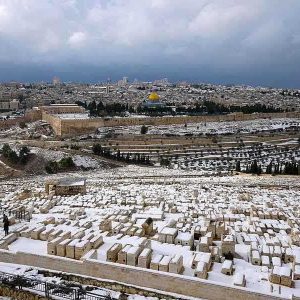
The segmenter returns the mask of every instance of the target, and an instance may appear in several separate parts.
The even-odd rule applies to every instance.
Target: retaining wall
[[[136,286],[194,297],[215,300],[230,300],[234,299],[239,300],[263,300],[267,299],[271,300],[288,299],[283,297],[278,297],[271,294],[263,294],[247,289],[221,284],[217,284],[212,281],[168,273],[161,272],[134,267],[126,266],[114,263],[104,262],[92,259],[87,259],[79,261],[70,259],[47,255],[40,255],[18,252],[15,253],[7,250],[0,250],[0,261],[9,263],[30,265],[35,267],[92,277],[106,279]]]
[[[44,297],[28,291],[15,289],[8,287],[4,286],[0,286],[0,296],[8,297],[9,299],[18,300],[49,300],[49,298]]]

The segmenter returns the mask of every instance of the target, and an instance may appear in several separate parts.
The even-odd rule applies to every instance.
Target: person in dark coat
[[[3,221],[5,236],[8,235],[9,231],[9,222],[8,218],[4,213],[3,217]]]

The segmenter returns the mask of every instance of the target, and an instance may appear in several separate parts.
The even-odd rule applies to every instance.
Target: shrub
[[[148,131],[148,127],[144,125],[142,125],[141,130],[141,134],[146,134]]]
[[[62,158],[59,162],[58,164],[60,169],[64,169],[73,168],[75,165],[72,158],[70,157],[65,157],[67,158]]]
[[[46,172],[50,174],[54,174],[57,173],[59,168],[58,167],[58,163],[55,161],[50,161],[46,164],[45,168]]]
[[[12,150],[10,146],[8,144],[4,144],[2,148],[2,153],[4,157],[8,158],[9,154]]]
[[[19,158],[16,152],[12,150],[11,150],[8,155],[8,160],[12,163],[17,163],[19,159]]]
[[[20,151],[19,154],[19,160],[21,164],[26,164],[28,160],[28,155],[30,152],[29,148],[27,146],[23,146]]]
[[[23,129],[27,127],[26,123],[24,122],[20,122],[19,125],[20,128]]]
[[[19,154],[19,155],[14,151],[11,148],[8,144],[4,144],[3,148],[2,149],[2,155],[6,158],[12,163],[15,164],[17,163],[26,164],[28,157],[28,155],[30,151],[28,147],[27,146],[23,146],[20,151]]]
[[[94,154],[97,155],[103,154],[102,153],[103,151],[101,145],[99,144],[94,144],[92,149]]]

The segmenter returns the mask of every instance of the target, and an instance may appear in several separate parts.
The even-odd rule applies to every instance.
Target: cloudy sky
[[[300,88],[300,0],[295,0],[0,0],[0,80],[19,80],[26,81],[49,80],[55,75],[66,81],[101,81],[109,77],[115,80],[127,75],[131,79],[149,80],[166,77],[173,81],[182,80],[221,83],[239,83]]]

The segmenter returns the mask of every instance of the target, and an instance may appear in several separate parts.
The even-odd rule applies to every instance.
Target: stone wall
[[[80,261],[48,255],[39,255],[19,252],[15,253],[5,250],[0,250],[0,261],[9,263],[29,265],[35,267],[75,274],[97,278],[100,278],[124,283],[130,285],[152,289],[194,297],[215,300],[230,300],[234,299],[239,300],[262,300],[267,299],[271,300],[288,299],[284,297],[277,297],[270,294],[264,294],[248,289],[236,287],[234,288],[229,285],[221,284],[217,284],[209,280],[205,280],[196,278],[144,269],[90,259]]]
[[[39,120],[43,119],[42,118],[42,114],[41,110],[36,109],[32,109],[34,110],[31,110],[25,113],[26,122],[33,122]]]
[[[238,121],[242,121],[258,119],[291,118],[300,118],[300,112],[278,113],[264,113],[250,114],[236,113],[225,115],[186,116],[147,117],[143,118],[102,118],[80,119],[62,119],[50,113],[45,109],[42,106],[41,109],[32,110],[26,113],[25,116],[10,120],[0,121],[0,129],[6,129],[19,124],[23,122],[27,123],[39,120],[43,120],[49,123],[52,127],[57,137],[70,137],[82,134],[94,133],[98,128],[103,127],[126,126],[132,126],[153,125],[151,126],[178,124],[206,122]],[[59,107],[61,113],[68,112],[68,107]],[[82,112],[80,107],[74,107],[75,112],[79,108],[78,112]],[[73,107],[69,108],[73,112]]]
[[[112,126],[119,126],[142,125],[163,125],[178,124],[193,123],[206,122],[239,121],[243,121],[259,119],[287,118],[300,118],[300,112],[290,112],[288,113],[264,113],[250,114],[236,113],[224,115],[214,115],[192,116],[176,116],[156,117],[134,118],[116,118],[104,119],[104,126],[108,127]]]
[[[250,114],[236,113],[225,115],[216,115],[194,116],[178,116],[156,117],[134,118],[104,118],[82,119],[61,119],[43,112],[43,120],[47,121],[53,128],[58,137],[70,137],[82,134],[94,133],[98,128],[103,127],[126,126],[133,126],[152,125],[152,126],[190,123],[207,122],[243,121],[259,119],[291,118],[300,118],[300,112],[291,112],[287,113],[264,113]]]
[[[85,113],[85,109],[82,107],[75,104],[73,106],[72,104],[70,105],[56,104],[58,105],[52,104],[54,105],[46,106],[40,106],[39,109],[43,112],[47,112],[50,114],[56,114],[73,113]]]
[[[37,121],[42,119],[42,115],[40,110],[32,110],[30,111],[25,113],[25,115],[20,117],[17,117],[13,119],[4,120],[0,120],[0,130],[2,130],[10,128],[14,126],[17,126],[22,123],[27,123]]]
[[[234,121],[242,117],[235,114],[230,114],[228,115],[221,115],[185,116],[176,116],[156,117],[134,118],[112,118],[104,120],[104,126],[108,127],[121,126],[147,125],[153,125],[151,126],[178,124],[205,122],[233,121]]]
[[[8,297],[15,300],[25,300],[23,299],[30,300],[47,300],[48,298],[43,297],[39,295],[32,293],[28,291],[21,290],[15,289],[9,287],[3,286],[0,285],[0,296],[7,297]]]
[[[177,294],[170,293],[166,294],[161,292],[157,290],[148,289],[144,288],[140,288],[136,286],[128,285],[118,282],[110,280],[106,280],[99,278],[96,279],[91,277],[85,276],[81,276],[73,274],[43,270],[39,270],[39,274],[40,273],[47,277],[56,277],[60,278],[65,281],[79,283],[77,284],[92,286],[107,289],[117,292],[128,294],[132,294],[139,295],[146,297],[155,297],[159,299],[170,300],[176,299],[177,300],[181,300],[190,299],[190,297],[180,295],[180,299]]]
[[[47,112],[42,112],[42,120],[50,124],[50,125],[57,136],[61,136],[61,119],[59,117],[49,114],[45,113]]]
[[[61,127],[60,136],[66,137],[75,136],[80,134],[84,134],[93,133],[99,128],[105,126],[104,120],[101,118],[96,118],[92,119],[83,119],[75,120],[65,119],[61,119]]]

